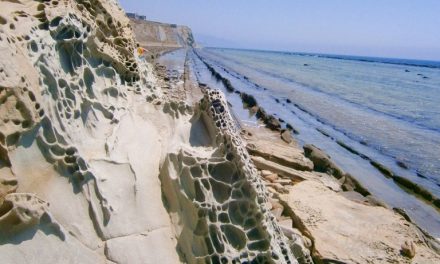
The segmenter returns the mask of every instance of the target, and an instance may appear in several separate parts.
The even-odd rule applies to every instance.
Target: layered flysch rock
[[[209,94],[195,111],[183,101],[176,102],[166,98],[158,86],[151,65],[137,57],[131,28],[123,10],[113,1],[87,0],[65,1],[48,1],[16,0],[1,2],[0,27],[0,176],[0,254],[2,263],[160,263],[236,261],[295,263],[295,258],[284,236],[265,207],[265,189],[257,178],[257,173],[228,116],[226,105],[219,94]]]

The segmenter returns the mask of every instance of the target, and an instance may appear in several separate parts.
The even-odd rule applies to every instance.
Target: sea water
[[[427,189],[436,196],[440,198],[440,62],[316,54],[246,50],[205,48],[197,53],[206,61],[231,82],[236,89],[253,95],[267,112],[281,118],[299,130],[298,140],[302,143],[312,143],[326,151],[346,171],[352,174],[374,194],[391,206],[404,208],[417,223],[437,237],[440,237],[440,217],[438,211],[400,188],[391,180],[386,178],[367,161],[341,147],[341,143],[387,166],[400,176],[405,177]],[[239,104],[238,94],[225,92],[234,110],[245,122],[257,122]],[[213,85],[219,85],[209,75],[201,61],[194,54],[193,62],[198,74],[200,81]]]

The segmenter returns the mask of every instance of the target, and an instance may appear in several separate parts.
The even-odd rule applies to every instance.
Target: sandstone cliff
[[[0,29],[0,190],[0,254],[2,263],[172,263],[265,262],[296,263],[296,257],[290,249],[294,244],[301,257],[310,258],[300,239],[288,242],[267,206],[268,196],[233,122],[226,103],[221,94],[205,89],[204,99],[197,104],[188,104],[185,95],[178,97],[163,93],[150,64],[137,56],[136,47],[129,21],[116,2],[99,0],[51,1],[16,0],[1,2]],[[152,40],[176,47],[192,45],[191,33],[187,28],[177,27],[175,31],[158,24]]]
[[[130,22],[134,31],[136,38],[140,45],[144,47],[160,47],[173,48],[192,47],[196,44],[190,27],[173,24],[169,24],[157,22],[131,18]]]
[[[113,1],[86,0],[68,1],[41,1],[21,0],[1,2],[0,48],[2,59],[0,63],[0,158],[0,250],[3,263],[101,263],[107,261],[119,262],[124,258],[127,247],[142,248],[138,254],[146,254],[153,249],[148,244],[159,243],[169,259],[178,259],[173,242],[167,213],[162,205],[158,175],[163,141],[159,131],[166,133],[168,117],[145,102],[161,95],[155,89],[151,66],[138,60],[134,55],[136,47],[129,22],[123,10]]]

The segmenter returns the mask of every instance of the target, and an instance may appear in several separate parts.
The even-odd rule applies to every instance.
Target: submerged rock
[[[256,112],[256,117],[264,122],[265,125],[266,123],[266,127],[272,130],[279,131],[281,130],[281,124],[277,118],[276,118],[272,115],[267,114],[265,110],[261,107],[259,107],[257,113]]]
[[[343,183],[342,185],[342,189],[345,191],[355,191],[363,195],[363,196],[367,196],[370,195],[370,192],[359,183],[354,177],[349,174],[345,174],[344,177],[345,178]]]
[[[424,200],[429,201],[433,201],[434,197],[430,192],[417,184],[406,178],[399,176],[395,175],[394,177],[393,175],[393,180],[398,184],[408,189],[416,194],[420,195]]]
[[[387,177],[393,177],[394,175],[394,174],[390,169],[383,165],[378,162],[372,160],[371,162],[370,160],[371,165],[378,169],[381,173]]]
[[[299,131],[294,128],[290,123],[286,123],[286,129],[291,130],[294,134],[298,135],[296,134],[299,134]]]
[[[325,172],[330,174],[334,176],[339,179],[340,178],[344,175],[344,172],[331,160],[330,156],[329,156],[320,149],[313,145],[308,144],[304,146],[305,156],[311,160],[314,164],[314,170],[321,172]]]
[[[248,94],[243,92],[241,92],[240,95],[242,100],[244,104],[247,108],[252,108],[257,106],[257,102],[254,96]]]
[[[285,141],[287,143],[291,143],[293,140],[293,138],[291,134],[290,130],[289,130],[285,129],[287,130],[282,130],[281,133],[281,139]]]

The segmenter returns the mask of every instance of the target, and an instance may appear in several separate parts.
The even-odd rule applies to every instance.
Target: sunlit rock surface
[[[176,242],[172,235],[170,218],[162,203],[160,182],[158,178],[161,157],[171,125],[171,117],[149,102],[160,100],[161,94],[156,88],[151,65],[137,59],[132,32],[124,12],[114,1],[23,1],[1,1],[0,49],[2,58],[0,62],[0,180],[0,250],[3,263],[100,263],[108,261],[131,263],[146,263],[137,256],[149,256],[149,261],[154,261],[153,255],[168,262],[178,262],[179,258],[175,248]]]
[[[124,12],[115,1],[84,0],[70,1],[42,1],[19,0],[1,2],[0,29],[0,189],[0,254],[2,263],[187,263],[218,261],[296,262],[285,237],[264,204],[266,195],[239,135],[224,132],[235,128],[233,123],[221,124],[222,129],[216,128],[217,118],[209,107],[215,99],[207,99],[195,107],[163,95],[152,66],[138,56],[131,28]],[[229,115],[226,104],[222,100],[223,114]]]

